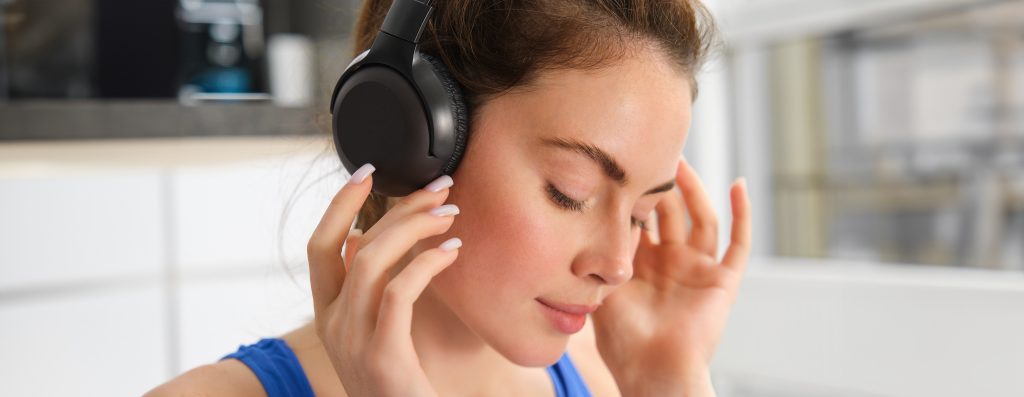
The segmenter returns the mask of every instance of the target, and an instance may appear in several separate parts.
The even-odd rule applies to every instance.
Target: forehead
[[[494,99],[495,110],[504,113],[502,129],[515,130],[516,138],[531,145],[546,137],[567,137],[589,142],[611,153],[622,161],[627,169],[638,168],[638,174],[650,173],[651,167],[672,166],[682,149],[691,120],[691,101],[689,77],[677,70],[656,51],[641,51],[596,70],[565,69],[545,72],[526,90],[511,93]],[[665,177],[659,170],[657,178]]]

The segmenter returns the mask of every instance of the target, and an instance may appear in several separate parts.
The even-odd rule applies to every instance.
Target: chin
[[[552,365],[558,361],[565,352],[569,341],[568,336],[559,336],[544,332],[538,329],[534,329],[530,332],[523,332],[499,336],[498,340],[494,340],[489,343],[494,349],[507,359],[517,365],[527,367],[544,367]]]

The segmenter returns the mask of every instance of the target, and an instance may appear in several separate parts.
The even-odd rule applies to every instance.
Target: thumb
[[[345,245],[343,259],[346,275],[350,266],[359,248],[363,235],[362,229],[354,229],[348,234]]]

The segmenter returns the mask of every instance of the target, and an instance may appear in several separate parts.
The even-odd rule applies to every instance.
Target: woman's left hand
[[[609,296],[593,315],[598,350],[624,395],[713,395],[708,369],[739,287],[749,254],[751,229],[750,206],[744,181],[734,182],[730,190],[732,213],[731,242],[722,259],[716,259],[718,246],[718,222],[709,199],[698,176],[685,160],[680,159],[676,175],[677,189],[657,204],[658,231],[642,231],[634,262],[634,277]],[[684,212],[689,212],[693,228],[688,231]]]

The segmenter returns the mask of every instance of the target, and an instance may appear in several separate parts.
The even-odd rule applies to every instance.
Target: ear
[[[353,229],[349,234],[345,242],[343,258],[346,274],[347,274],[350,265],[358,251],[363,234],[362,229]]]

